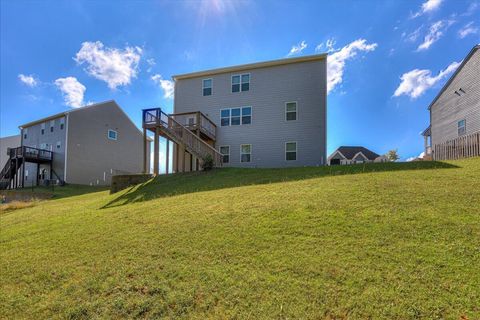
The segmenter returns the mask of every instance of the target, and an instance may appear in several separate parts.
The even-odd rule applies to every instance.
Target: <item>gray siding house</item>
[[[430,118],[430,125],[422,134],[425,139],[425,156],[430,159],[437,148],[437,153],[443,152],[441,145],[451,141],[454,142],[463,137],[469,137],[480,132],[480,53],[479,51],[480,45],[475,45],[453,75],[447,82],[429,106]],[[460,149],[454,150],[447,150],[453,157]],[[474,139],[465,139],[468,143]]]
[[[40,180],[47,179],[61,180],[67,183],[89,185],[109,185],[112,175],[124,173],[138,173],[142,171],[143,165],[142,147],[143,141],[143,134],[128,117],[116,102],[112,100],[60,113],[52,116],[27,123],[20,126],[21,134],[21,146],[31,153],[36,149],[47,150],[53,153],[51,163],[34,163],[26,162],[24,170],[20,170],[20,176],[24,173],[23,182],[26,187],[36,183]]]
[[[18,147],[21,143],[21,139],[20,135],[12,135],[14,136],[10,136],[2,137],[0,139],[0,166],[2,166],[6,163],[9,158],[8,154],[8,150],[11,148]]]
[[[175,82],[174,111],[173,117],[187,127],[196,124],[195,112],[212,122],[216,132],[214,139],[208,140],[211,145],[222,154],[223,166],[252,167],[316,166],[326,164],[326,106],[327,54],[315,55],[242,65],[173,76]],[[187,155],[185,171],[195,170],[198,165],[198,160],[193,154]],[[174,171],[176,160],[179,152],[174,152]]]

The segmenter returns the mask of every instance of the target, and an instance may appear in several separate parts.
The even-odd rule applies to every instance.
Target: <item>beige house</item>
[[[387,162],[389,161],[387,157],[383,155],[379,155],[376,153],[366,148],[357,146],[341,146],[330,155],[327,160],[328,165],[344,165],[365,163],[380,162]]]
[[[18,187],[36,185],[48,181],[64,182],[73,184],[94,185],[109,185],[113,174],[139,173],[143,170],[143,134],[114,100],[112,100],[67,111],[27,123],[20,126],[21,136],[20,142],[3,165],[2,178],[4,186],[8,179],[9,187]]]
[[[425,144],[425,155],[424,159],[433,159],[437,160],[450,159],[472,156],[480,156],[480,45],[476,45],[471,50],[464,60],[428,107],[430,115],[430,124],[423,132]]]

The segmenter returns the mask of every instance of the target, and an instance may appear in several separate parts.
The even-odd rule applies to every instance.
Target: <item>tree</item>
[[[400,158],[398,154],[397,149],[393,149],[393,150],[388,151],[385,155],[389,160],[390,161],[394,162],[398,160]]]

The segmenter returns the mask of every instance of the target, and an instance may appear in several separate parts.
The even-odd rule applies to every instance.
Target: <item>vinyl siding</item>
[[[125,114],[115,102],[111,101],[98,106],[69,113],[68,120],[67,180],[68,183],[80,184],[109,185],[111,180],[112,172],[129,173],[140,173],[143,169],[143,135]],[[119,138],[115,141],[107,138],[107,133],[109,129],[117,131]]]
[[[60,121],[66,116],[62,115],[57,118],[33,125],[28,127],[24,127],[21,131],[22,142],[24,146],[34,147],[40,149],[42,144],[48,144],[47,149],[53,151],[53,162],[52,167],[56,174],[62,179],[64,179],[65,147],[66,149],[66,123],[61,130]],[[25,185],[30,186],[32,182],[36,182],[37,168],[37,164],[33,163],[27,163],[24,169],[28,170],[28,178],[26,178]],[[44,169],[49,170],[49,164],[40,164],[40,170]],[[50,131],[50,125],[51,121],[54,122],[53,132]],[[41,131],[42,123],[46,126],[42,136]],[[23,135],[27,128],[27,139],[23,139]],[[57,142],[60,142],[60,148],[56,148]],[[52,175],[53,180],[57,178],[55,175]],[[50,176],[47,173],[47,178]]]
[[[438,144],[458,137],[457,126],[458,121],[466,119],[466,135],[480,130],[480,52],[477,50],[467,62],[443,93],[431,107],[431,123],[432,145]],[[461,93],[461,97],[453,93],[459,90],[460,87],[467,93]]]
[[[2,170],[6,163],[9,158],[7,154],[8,147],[9,148],[19,147],[21,144],[21,139],[20,135],[14,135],[16,136],[12,136],[4,137],[0,138],[0,170]]]
[[[236,73],[224,73],[195,78],[182,79],[175,82],[174,113],[200,111],[207,115],[217,126],[217,140],[215,146],[218,150],[219,146],[230,146],[230,162],[227,166],[258,167],[311,166],[324,164],[326,157],[326,59],[321,60],[295,63],[249,70]],[[232,126],[224,127],[220,126],[220,110],[233,107],[252,106],[252,122],[248,125]],[[231,93],[231,75],[250,73],[250,89],[246,92]],[[285,121],[285,102],[297,101],[297,121]],[[297,142],[297,161],[285,161],[285,142]],[[245,164],[240,162],[240,144],[252,144],[252,162]],[[212,95],[203,97],[202,92],[202,80],[207,78],[213,79]]]

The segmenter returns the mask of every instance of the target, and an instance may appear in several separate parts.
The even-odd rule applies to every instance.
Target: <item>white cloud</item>
[[[408,34],[404,33],[402,33],[402,38],[409,42],[414,42],[420,37],[420,33],[423,27],[423,25],[421,26],[412,32]]]
[[[432,76],[432,71],[425,69],[415,69],[403,74],[401,77],[401,82],[394,94],[395,97],[406,95],[413,99],[417,98],[423,94],[427,90],[432,87],[455,71],[460,64],[460,62],[453,62],[445,69],[440,71],[436,76]]]
[[[64,78],[59,78],[54,82],[57,87],[62,91],[64,99],[66,105],[75,108],[79,108],[84,105],[83,100],[86,87],[82,84],[74,77],[68,77]]]
[[[150,73],[152,70],[154,65],[155,67],[156,63],[154,59],[155,58],[148,58],[150,59],[146,59],[146,61],[149,66],[147,69],[147,73]]]
[[[443,1],[444,0],[427,0],[427,1],[423,3],[420,9],[417,13],[413,14],[412,18],[415,18],[424,14],[432,12],[438,9]]]
[[[423,159],[423,158],[425,154],[425,152],[421,152],[418,156],[410,157],[406,159],[406,162],[410,162],[417,159]]]
[[[164,95],[164,98],[173,98],[174,90],[174,82],[170,80],[164,80],[160,74],[156,74],[151,77],[151,78],[156,84],[160,86],[163,91]]]
[[[458,32],[459,37],[462,38],[462,39],[471,34],[476,34],[479,32],[479,28],[475,26],[473,21],[467,24],[461,29]]]
[[[328,39],[325,43],[321,43],[316,46],[315,51],[318,52],[322,50],[325,46],[325,48],[327,52],[331,52],[335,51],[334,46],[336,42],[332,37],[332,39]]]
[[[293,46],[292,47],[290,51],[287,56],[290,56],[295,55],[300,53],[305,49],[307,48],[307,43],[304,41],[300,41],[302,42],[298,44]]]
[[[417,51],[428,50],[431,45],[437,41],[443,36],[443,32],[452,24],[455,22],[452,20],[441,20],[432,24],[429,29],[427,34],[424,38],[424,41],[418,46]]]
[[[29,75],[19,74],[18,77],[19,80],[24,84],[30,87],[34,87],[38,85],[38,81],[35,79],[33,75]]]
[[[333,53],[328,57],[327,70],[327,93],[331,92],[338,84],[342,83],[345,66],[346,61],[351,59],[356,56],[358,52],[366,52],[373,51],[377,47],[377,43],[367,44],[366,39],[358,39],[345,46],[339,50]],[[332,39],[332,41],[327,41],[327,47],[334,49],[333,48],[334,43]]]
[[[139,63],[142,53],[142,49],[138,47],[127,47],[124,49],[110,48],[106,47],[99,41],[94,42],[84,42],[80,50],[74,59],[77,63],[81,64],[86,63],[85,71],[92,76],[107,83],[109,88],[115,89],[119,86],[124,86],[131,83],[131,79],[136,77]]]

